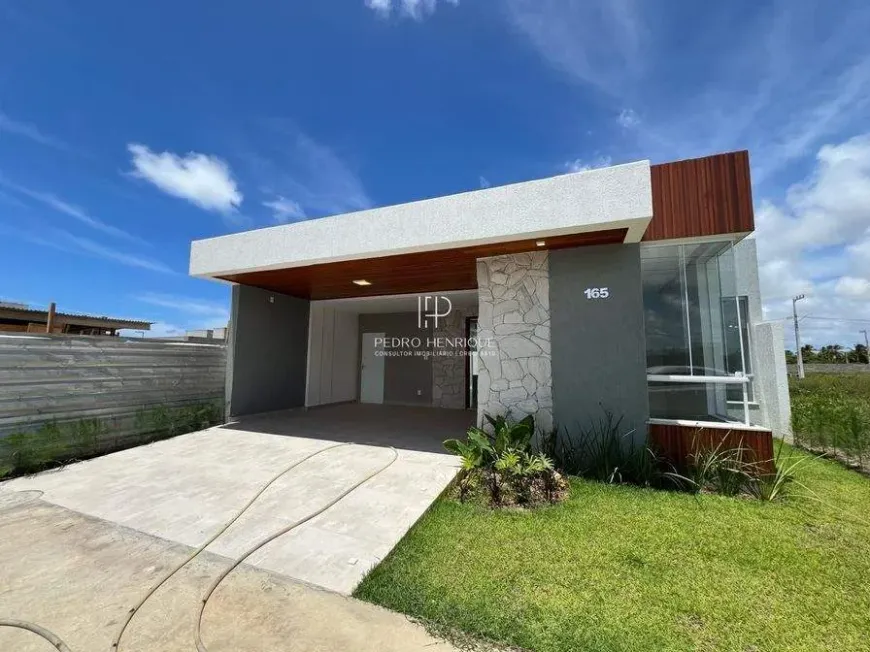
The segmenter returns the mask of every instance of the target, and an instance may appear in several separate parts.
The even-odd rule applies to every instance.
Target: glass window
[[[746,297],[736,297],[732,241],[662,245],[644,245],[641,250],[648,375],[660,377],[650,383],[651,416],[661,418],[683,418],[697,420],[728,420],[727,401],[737,394],[742,402],[743,386],[720,381],[687,381],[663,380],[664,376],[713,377],[720,378],[748,375],[748,314]]]
[[[733,374],[741,371],[751,379],[753,378],[751,359],[751,341],[748,302],[748,296],[740,295],[735,298],[733,297],[723,298],[723,311],[726,316],[725,324],[726,332],[732,338],[737,340],[739,347],[731,352],[726,361],[729,373]],[[738,386],[729,386],[727,396],[728,401],[743,402],[742,387]],[[748,386],[748,401],[754,401],[752,382]]]

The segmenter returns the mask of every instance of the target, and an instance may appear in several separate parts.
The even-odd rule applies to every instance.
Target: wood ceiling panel
[[[224,280],[257,287],[293,296],[315,300],[399,294],[426,293],[477,288],[476,267],[477,258],[539,250],[535,238],[510,242],[322,264],[292,268],[221,276]],[[556,249],[595,245],[620,243],[624,241],[626,229],[614,229],[590,233],[565,235],[546,238],[546,249]],[[357,286],[352,282],[358,279],[371,281],[372,286]]]

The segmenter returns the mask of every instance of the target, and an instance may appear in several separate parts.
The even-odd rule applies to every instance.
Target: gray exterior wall
[[[624,431],[635,430],[635,442],[646,438],[646,422],[649,412],[646,372],[646,355],[640,253],[638,244],[616,244],[551,251],[549,256],[551,320],[553,405],[555,424],[575,432],[578,426],[587,427],[602,418],[604,408],[623,418]],[[584,292],[587,288],[608,288],[609,296],[605,299],[587,299]]]
[[[431,359],[422,357],[388,357],[384,361],[384,403],[389,404],[418,405],[432,405],[432,390],[433,372]],[[421,338],[424,348],[427,341],[432,335],[431,329],[418,329],[417,313],[384,313],[382,314],[359,314],[360,344],[361,349],[362,333],[385,333],[386,337],[409,338]]]
[[[227,379],[227,414],[232,417],[303,406],[305,401],[306,363],[308,341],[309,301],[244,285],[234,285],[232,293],[232,311],[228,352]]]

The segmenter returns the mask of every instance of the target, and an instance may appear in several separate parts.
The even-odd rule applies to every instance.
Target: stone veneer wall
[[[433,348],[432,367],[433,380],[432,387],[432,406],[464,410],[466,402],[466,359],[464,346],[449,346],[445,340],[449,340],[457,344],[465,338],[465,320],[467,316],[463,311],[453,310],[447,317],[438,321],[438,327],[433,330],[433,338],[446,345]]]
[[[478,382],[478,421],[482,422],[484,413],[495,415],[501,414],[517,419],[529,414],[535,415],[539,432],[549,430],[553,425],[549,290],[549,258],[546,250],[479,259],[477,263],[479,298],[479,336],[482,342],[491,341],[491,346],[481,348]]]

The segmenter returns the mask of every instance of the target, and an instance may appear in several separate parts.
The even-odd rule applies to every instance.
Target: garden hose
[[[51,631],[40,626],[29,622],[10,619],[0,619],[0,627],[4,627],[15,628],[29,631],[41,637],[50,643],[60,652],[71,652],[70,648],[56,635]]]
[[[146,593],[135,606],[129,610],[114,639],[111,648],[112,652],[116,652],[120,646],[121,639],[134,616],[141,608],[156,592],[164,584],[178,572],[198,556],[212,543],[232,526],[253,504],[266,490],[287,473],[303,463],[320,454],[338,447],[350,445],[350,443],[338,443],[318,450],[296,461],[275,475],[255,493],[247,503],[228,521],[215,532],[210,538],[189,554],[187,558],[167,574]]]
[[[230,565],[212,584],[201,601],[195,627],[195,641],[197,652],[209,652],[202,640],[201,629],[205,609],[211,596],[224,579],[250,556],[269,543],[309,521],[326,511],[336,504],[352,492],[390,467],[398,459],[398,453],[395,448],[390,447],[393,453],[392,459],[385,465],[354,484],[316,511],[263,539],[252,547]]]
[[[186,559],[167,574],[147,592],[137,604],[129,610],[111,646],[112,652],[117,652],[120,647],[121,638],[135,615],[162,585],[199,555],[212,543],[232,526],[253,504],[264,492],[283,476],[306,461],[331,449],[352,445],[348,442],[331,445],[318,450],[298,460],[278,473],[262,486],[236,514],[216,531],[209,539],[188,555]],[[222,581],[252,554],[269,543],[318,516],[333,506],[363,484],[383,472],[397,460],[398,454],[395,448],[390,447],[393,453],[392,459],[385,465],[356,483],[318,510],[276,532],[262,540],[233,562],[210,587],[200,605],[195,631],[195,642],[199,652],[208,652],[201,638],[201,627],[204,611],[209,599]],[[32,632],[49,642],[60,652],[71,652],[71,648],[67,645],[55,634],[42,626],[29,622],[10,619],[0,619],[0,627],[16,628]]]

